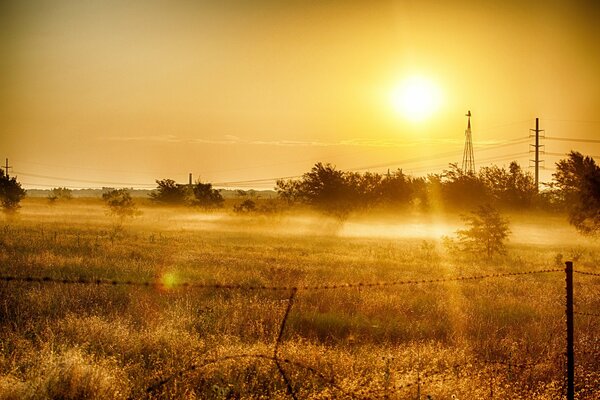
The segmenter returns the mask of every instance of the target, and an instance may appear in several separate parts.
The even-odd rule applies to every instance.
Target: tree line
[[[573,151],[557,163],[552,182],[539,192],[535,186],[531,173],[524,171],[517,162],[511,162],[507,168],[496,166],[483,167],[476,173],[465,172],[454,163],[439,174],[431,174],[426,177],[412,177],[400,169],[384,174],[367,172],[363,173],[340,170],[330,164],[317,163],[299,179],[278,180],[275,188],[282,203],[292,206],[298,204],[307,205],[328,214],[344,217],[350,213],[380,207],[388,207],[396,209],[415,208],[427,211],[434,210],[471,210],[486,204],[503,210],[523,210],[532,209],[559,210],[568,212],[569,220],[581,233],[591,235],[600,233],[600,168],[592,157]],[[219,190],[213,188],[211,183],[178,184],[172,179],[156,180],[157,187],[149,196],[156,204],[197,206],[206,209],[223,207],[224,200]],[[10,213],[15,212],[26,193],[15,177],[10,177],[0,168],[0,202],[4,211]],[[130,210],[136,206],[126,189],[115,189],[102,196],[112,210],[124,210],[121,215],[130,216],[136,214]],[[67,188],[54,188],[48,198],[52,201],[71,198]],[[235,212],[253,212],[259,210],[252,200],[234,206]]]
[[[299,179],[278,181],[276,187],[279,196],[290,204],[301,203],[313,206],[326,212],[343,215],[356,210],[362,210],[380,206],[407,207],[418,207],[424,210],[442,209],[470,209],[481,204],[493,204],[501,208],[529,208],[535,206],[537,199],[537,191],[531,174],[522,170],[518,163],[512,162],[508,168],[493,166],[481,168],[477,174],[464,171],[455,164],[450,164],[448,169],[439,174],[431,174],[426,177],[413,177],[404,173],[402,168],[386,174],[349,172],[340,170],[330,164],[317,163]]]
[[[487,204],[502,210],[528,210],[535,209],[568,212],[570,222],[582,233],[591,235],[600,233],[600,168],[592,157],[573,151],[557,163],[552,182],[545,185],[544,190],[538,192],[531,173],[523,170],[517,162],[511,162],[508,168],[496,166],[483,167],[476,173],[464,171],[455,164],[450,164],[449,168],[438,174],[431,174],[426,177],[413,177],[404,173],[401,169],[386,174],[349,172],[340,170],[330,164],[317,163],[299,179],[277,181],[276,187],[279,197],[290,204],[305,204],[327,213],[343,217],[354,211],[383,206],[399,208],[416,207],[426,211],[439,210],[472,210]]]

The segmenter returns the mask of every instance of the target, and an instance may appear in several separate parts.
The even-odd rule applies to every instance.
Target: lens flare
[[[166,273],[161,276],[161,277],[159,281],[161,285],[161,289],[166,290],[171,290],[177,287],[177,286],[180,282],[177,276],[173,273]]]

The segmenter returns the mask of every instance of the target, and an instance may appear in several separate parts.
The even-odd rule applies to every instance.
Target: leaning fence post
[[[574,358],[574,320],[573,297],[573,264],[571,261],[567,261],[565,270],[566,276],[566,316],[567,338],[567,400],[574,400],[574,367],[575,363]]]

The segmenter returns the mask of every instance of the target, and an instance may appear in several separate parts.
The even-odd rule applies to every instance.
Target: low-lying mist
[[[391,212],[376,212],[354,213],[344,218],[335,217],[305,210],[290,211],[267,214],[248,214],[242,215],[222,210],[206,211],[184,207],[144,206],[140,207],[141,215],[123,222],[123,227],[133,229],[138,228],[162,231],[202,231],[254,233],[258,235],[309,236],[336,236],[342,238],[379,238],[391,240],[396,239],[441,240],[445,236],[454,236],[457,230],[465,227],[460,213]],[[562,214],[538,213],[502,213],[509,220],[511,233],[509,242],[515,244],[567,245],[592,244],[596,242],[579,234],[567,221],[567,216]],[[79,199],[65,204],[51,205],[39,199],[26,199],[16,218],[34,223],[42,220],[75,223],[83,225],[92,222],[105,224],[109,226],[120,224],[118,220],[108,214],[100,202],[89,199]]]

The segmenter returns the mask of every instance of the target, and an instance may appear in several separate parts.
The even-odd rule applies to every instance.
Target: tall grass
[[[415,398],[418,392],[436,398],[556,399],[562,396],[564,356],[564,275],[553,273],[478,281],[297,292],[279,351],[290,363],[283,365],[299,398]],[[2,282],[0,286],[0,399],[154,398],[287,398],[286,386],[272,360],[248,357],[217,361],[221,356],[272,354],[290,293],[286,292],[204,289],[178,289]],[[100,203],[71,201],[69,205],[49,206],[31,199],[25,203],[18,220],[5,221],[0,227],[0,265],[2,274],[64,278],[189,281],[276,285],[311,285],[328,283],[423,279],[554,267],[570,254],[578,253],[577,267],[598,272],[599,246],[586,241],[564,246],[521,243],[514,237],[507,256],[489,260],[467,255],[459,259],[445,253],[438,239],[342,238],[330,231],[291,231],[288,216],[276,216],[273,220],[216,214],[204,215],[185,210],[143,208],[144,215],[122,228],[106,217]],[[598,399],[600,368],[599,318],[576,316],[577,377],[581,399]],[[577,276],[575,296],[578,310],[600,310],[600,278]],[[148,394],[147,387],[169,376],[174,378]]]

